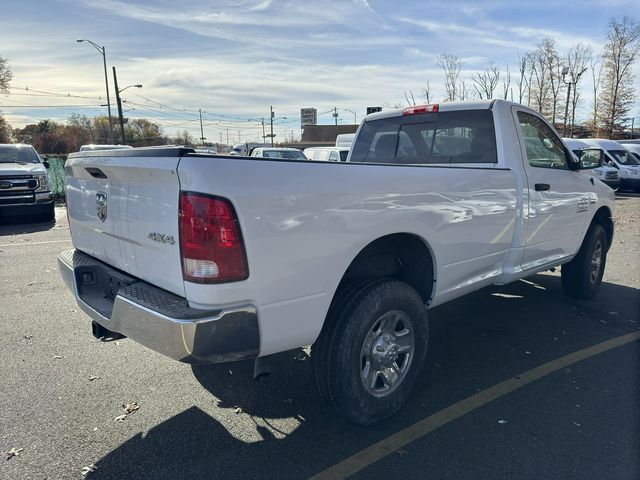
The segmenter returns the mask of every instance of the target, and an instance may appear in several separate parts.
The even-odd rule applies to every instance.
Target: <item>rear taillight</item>
[[[228,200],[221,198],[196,193],[182,192],[180,199],[180,240],[184,281],[199,283],[219,283],[243,280],[248,278],[248,271],[245,251],[238,220],[232,205]]]
[[[428,104],[426,105],[422,105],[412,106],[404,108],[403,113],[404,116],[420,114],[427,113],[437,113],[439,110],[439,104]]]

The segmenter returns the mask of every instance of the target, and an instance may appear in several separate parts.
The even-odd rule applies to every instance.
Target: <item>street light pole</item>
[[[87,42],[94,46],[101,54],[103,58],[104,73],[105,79],[106,92],[108,112],[109,131],[110,139],[110,143],[113,144],[114,142],[114,138],[112,120],[111,114],[110,99],[108,81],[106,61],[106,51],[104,46],[100,46],[90,40],[84,39],[78,39],[77,41],[78,43]]]
[[[348,111],[354,114],[354,124],[357,125],[357,117],[356,112],[350,109],[345,109],[343,110]]]

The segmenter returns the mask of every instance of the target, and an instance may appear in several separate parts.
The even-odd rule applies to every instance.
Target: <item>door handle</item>
[[[535,191],[545,191],[550,190],[550,184],[542,183],[536,183],[534,189],[535,187]]]

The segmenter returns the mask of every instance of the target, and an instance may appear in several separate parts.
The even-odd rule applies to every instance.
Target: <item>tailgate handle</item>
[[[95,178],[105,179],[108,177],[107,176],[103,171],[98,168],[90,167],[86,167],[85,169],[91,176]]]
[[[536,183],[535,186],[535,191],[545,191],[550,190],[550,184],[542,183]]]

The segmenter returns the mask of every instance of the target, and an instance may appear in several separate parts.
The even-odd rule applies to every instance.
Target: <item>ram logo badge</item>
[[[152,240],[160,243],[174,245],[175,241],[173,236],[163,234],[155,232],[151,232],[148,234],[148,238]]]
[[[96,195],[96,209],[98,218],[103,222],[107,219],[107,194],[103,192],[97,192]]]

